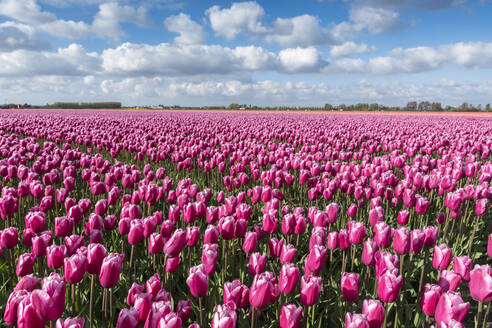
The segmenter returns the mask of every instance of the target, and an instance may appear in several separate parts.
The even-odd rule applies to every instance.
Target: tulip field
[[[74,328],[83,327],[154,328],[311,327],[379,328],[383,327],[492,328],[492,210],[492,117],[392,115],[214,112],[0,110],[0,312],[0,326]]]

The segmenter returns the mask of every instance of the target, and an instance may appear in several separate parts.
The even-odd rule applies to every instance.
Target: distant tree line
[[[117,109],[121,108],[121,102],[92,102],[88,103],[82,102],[83,103],[73,102],[56,102],[53,104],[48,104],[42,107],[42,108],[65,109]]]

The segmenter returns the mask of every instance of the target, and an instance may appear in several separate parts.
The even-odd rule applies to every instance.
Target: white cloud
[[[66,48],[61,48],[56,52],[49,52],[45,51],[41,52],[24,50],[17,50],[7,53],[0,53],[0,61],[2,68],[0,71],[0,76],[22,77],[23,76],[44,76],[48,75],[59,76],[67,76],[82,75],[101,71],[101,60],[97,53],[87,53],[82,46],[76,44],[72,44]]]
[[[110,3],[106,3],[99,6],[99,10],[94,19],[92,26],[93,31],[99,36],[103,36],[117,39],[122,36],[124,36],[120,23],[123,22],[128,23],[132,23],[138,26],[148,26],[152,25],[151,18],[148,16],[147,11],[144,7],[135,8],[127,5],[121,6],[114,2]]]
[[[265,11],[258,3],[250,1],[252,2],[245,2],[233,3],[230,8],[225,8],[223,9],[217,5],[210,8],[205,12],[208,17],[212,28],[216,34],[230,40],[234,39],[239,33],[251,33],[256,34],[261,33],[265,33],[266,29],[263,25],[261,21],[265,16]]]
[[[304,48],[299,47],[295,48],[291,48],[285,49],[279,52],[279,59],[281,64],[286,71],[291,73],[305,71],[319,71],[321,65],[323,65],[320,54],[316,48],[312,47]]]
[[[175,43],[188,44],[200,44],[204,42],[205,36],[205,31],[201,25],[191,20],[190,16],[186,14],[181,13],[176,16],[171,16],[165,19],[164,23],[167,29],[171,32],[180,34],[174,40]]]
[[[374,46],[368,46],[368,45],[364,43],[360,44],[357,44],[351,40],[340,45],[336,45],[331,47],[330,51],[330,55],[333,57],[341,57],[348,56],[354,54],[360,54],[372,52],[376,51],[376,47]]]
[[[37,51],[44,50],[49,50],[51,47],[48,41],[42,38],[36,33],[35,29],[28,25],[10,21],[0,23],[0,52],[7,52],[21,49]]]
[[[376,7],[395,8],[403,8],[407,9],[412,8],[422,10],[442,10],[460,6],[465,4],[466,0],[359,0],[355,2],[360,4],[365,5]]]
[[[492,68],[492,43],[476,42],[461,42],[453,44],[441,46],[440,50],[442,53],[446,53],[451,59],[454,64],[460,65],[469,68],[473,69],[488,68]]]
[[[366,6],[362,7],[356,6],[351,9],[349,13],[350,20],[353,22],[353,30],[360,31],[366,28],[370,33],[377,34],[399,31],[407,26],[399,18],[399,13],[395,11],[383,8],[367,7]]]
[[[318,18],[310,15],[303,15],[290,18],[278,18],[274,21],[273,26],[265,37],[267,42],[280,44],[282,46],[306,46],[331,44],[335,43],[335,39],[329,29],[321,26]]]
[[[144,7],[135,8],[128,5],[121,6],[116,2],[105,3],[101,4],[92,24],[81,21],[66,20],[58,19],[54,14],[41,10],[40,6],[33,0],[0,0],[0,15],[9,17],[31,25],[49,34],[59,37],[70,39],[76,39],[88,37],[93,35],[99,37],[107,37],[116,40],[124,35],[121,27],[121,23],[132,23],[141,26],[148,26],[152,24],[151,20]]]

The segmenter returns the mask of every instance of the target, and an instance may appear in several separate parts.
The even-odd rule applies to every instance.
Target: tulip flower
[[[303,308],[300,306],[298,307],[294,304],[285,304],[281,307],[280,312],[280,328],[297,328],[299,327],[303,312]]]
[[[86,258],[85,256],[79,254],[75,254],[70,257],[64,259],[64,274],[65,280],[71,284],[76,284],[80,282],[85,274]]]
[[[383,305],[377,300],[367,299],[363,301],[362,312],[366,317],[368,321],[370,328],[378,328],[382,327],[386,312]]]
[[[302,276],[301,279],[301,290],[300,299],[303,304],[307,306],[311,306],[316,303],[317,300],[321,291],[321,277],[311,276]]]
[[[263,272],[265,267],[267,258],[266,255],[262,255],[262,254],[257,252],[251,254],[249,260],[248,266],[248,270],[249,274],[253,276],[259,274]]]
[[[86,268],[87,273],[92,274],[99,274],[103,261],[107,254],[106,249],[103,245],[95,243],[93,244],[89,244],[87,254]]]
[[[20,255],[17,262],[16,273],[17,276],[21,277],[32,273],[34,265],[35,255],[31,253],[25,253]]]
[[[410,213],[408,210],[404,209],[403,209],[399,211],[397,219],[398,223],[398,224],[402,225],[406,225],[407,224],[409,219]]]
[[[315,275],[319,275],[319,274],[323,268],[326,259],[327,253],[327,249],[323,246],[315,245],[311,250],[307,257],[306,258],[306,265],[310,272],[311,272]]]
[[[158,274],[157,273],[152,276],[146,281],[146,293],[152,296],[152,299],[156,299],[155,298],[157,294],[162,288],[161,282]]]
[[[164,246],[163,250],[166,255],[170,257],[176,257],[182,250],[186,245],[187,240],[186,237],[186,232],[180,229],[176,229],[178,230],[175,230],[171,237],[167,240]]]
[[[17,324],[18,314],[18,308],[20,303],[25,299],[30,297],[30,292],[21,288],[20,290],[15,290],[10,294],[6,303],[3,319],[9,325],[13,326]]]
[[[187,285],[188,285],[193,296],[200,298],[206,295],[208,288],[208,276],[204,273],[205,268],[204,265],[200,265],[190,268],[189,276],[186,281]]]
[[[31,297],[26,297],[18,304],[17,311],[17,327],[22,328],[45,328],[45,320],[41,317],[32,301]]]
[[[468,281],[469,281],[470,277],[470,271],[472,270],[473,262],[471,258],[467,256],[463,256],[459,257],[454,257],[453,259],[453,263],[452,267],[454,272],[460,275],[463,280]]]
[[[295,264],[289,263],[283,265],[280,271],[278,286],[280,291],[286,295],[289,294],[295,290],[298,281],[300,277],[300,272],[298,268]]]
[[[282,246],[282,250],[280,256],[280,261],[283,265],[284,264],[292,262],[297,253],[297,249],[291,244],[287,244]]]
[[[376,243],[380,248],[386,248],[390,246],[392,241],[391,228],[389,225],[384,222],[379,222],[374,225],[373,232],[374,240]]]
[[[434,250],[432,263],[433,267],[437,270],[442,270],[446,269],[449,265],[451,261],[452,257],[452,250],[445,244],[442,244],[434,246]]]
[[[439,299],[435,312],[435,320],[439,325],[444,324],[448,324],[452,318],[457,321],[462,322],[466,315],[470,307],[470,303],[466,302],[465,304],[462,299],[460,293],[449,291],[442,294]]]
[[[460,284],[462,280],[460,275],[451,270],[442,270],[440,275],[439,277],[438,284],[444,292],[449,291],[455,291],[458,287]]]
[[[375,254],[378,250],[378,246],[377,246],[376,242],[370,239],[367,239],[364,243],[364,245],[362,255],[362,262],[366,265],[371,266],[375,264]]]
[[[27,275],[22,277],[16,285],[14,289],[14,291],[21,290],[25,290],[29,292],[32,292],[37,286],[41,280],[41,279],[36,277],[32,275]]]
[[[122,309],[118,317],[116,328],[137,328],[139,321],[139,311],[135,309],[129,309],[123,308],[125,309]]]
[[[251,306],[255,308],[263,308],[269,303],[272,296],[273,291],[274,287],[271,280],[268,275],[268,271],[263,273],[259,274],[254,277],[253,282],[250,288],[249,299]]]
[[[216,272],[218,256],[217,251],[217,244],[204,244],[202,251],[201,262],[204,266],[204,270],[205,274],[210,275],[214,274]]]
[[[235,308],[226,303],[227,304],[217,305],[212,318],[211,328],[232,328],[236,327],[237,320],[237,316]]]
[[[135,295],[134,304],[133,308],[137,310],[138,312],[138,322],[143,323],[145,322],[151,309],[152,303],[152,295],[147,294],[143,293],[138,293],[140,294]]]
[[[353,314],[349,312],[350,313],[346,313],[345,320],[345,328],[370,328],[369,322],[365,314]]]
[[[144,327],[149,328],[156,328],[158,325],[159,320],[164,317],[168,314],[172,312],[171,302],[161,301],[155,301],[157,302],[153,302],[150,309],[147,317],[145,323]]]
[[[416,229],[410,232],[410,251],[414,254],[419,254],[422,249],[424,245],[425,234],[422,230],[418,229]]]
[[[421,294],[420,303],[420,307],[423,313],[430,316],[434,315],[436,307],[442,293],[441,287],[437,285],[426,284]]]
[[[410,233],[408,229],[404,227],[400,227],[396,229],[395,229],[394,233],[393,242],[393,247],[396,253],[401,255],[402,254],[407,254],[410,250]]]
[[[383,274],[379,277],[378,282],[377,288],[378,296],[383,302],[388,303],[394,302],[397,298],[399,296],[400,290],[402,286],[403,280],[402,276],[396,277],[391,271],[387,271],[387,272]]]
[[[17,245],[18,241],[18,231],[15,227],[11,227],[3,230],[0,234],[0,247],[2,248],[11,249],[15,247]]]
[[[474,268],[470,273],[470,278],[469,287],[472,298],[478,301],[483,302],[488,302],[492,301],[492,269],[487,265],[481,265],[476,264]]]
[[[64,265],[64,258],[66,254],[66,246],[64,245],[56,246],[58,245],[52,245],[47,248],[47,264],[49,268],[53,269],[57,269]]]
[[[223,288],[223,303],[226,304],[229,302],[233,302],[237,308],[243,308],[249,305],[249,291],[248,287],[242,284],[239,280],[240,279],[236,279],[231,282],[225,282]]]
[[[351,244],[361,244],[363,243],[366,232],[366,228],[363,222],[355,222],[354,220],[354,222],[348,230],[349,236],[349,240]]]
[[[341,288],[342,294],[344,298],[347,302],[353,302],[357,300],[359,295],[359,287],[360,275],[355,273],[353,273],[343,272],[341,282]]]
[[[121,270],[124,257],[124,254],[110,253],[104,259],[101,266],[99,278],[99,281],[103,288],[112,288],[118,281]]]
[[[179,300],[176,308],[176,312],[183,322],[187,322],[189,320],[192,310],[192,301],[190,300]],[[169,304],[171,302],[169,301],[165,303]]]
[[[55,320],[62,316],[65,309],[65,299],[66,287],[65,282],[57,273],[53,272],[50,276],[44,278],[42,284],[42,290],[37,289],[32,292],[31,299],[42,319],[47,320]]]
[[[84,328],[85,320],[84,318],[78,317],[76,318],[68,318],[62,321],[62,319],[58,319],[56,323],[56,328]]]

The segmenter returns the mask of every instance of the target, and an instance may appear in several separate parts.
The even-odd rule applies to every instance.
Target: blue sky
[[[224,105],[234,102],[262,105],[314,105],[366,102],[390,105],[403,105],[412,100],[430,100],[455,105],[463,103],[484,104],[492,102],[492,28],[489,20],[492,15],[492,0],[304,0],[228,2],[224,1],[134,0],[0,0],[0,97],[0,101],[41,104],[63,101],[122,101],[124,105],[178,104],[183,106]]]

